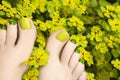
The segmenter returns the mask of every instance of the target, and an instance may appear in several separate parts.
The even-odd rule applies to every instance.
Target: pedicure
[[[62,42],[66,41],[67,40],[69,36],[67,32],[63,31],[62,31],[58,33],[56,37],[56,39]]]
[[[19,20],[21,28],[24,29],[30,29],[31,28],[30,25],[29,18],[22,18]]]

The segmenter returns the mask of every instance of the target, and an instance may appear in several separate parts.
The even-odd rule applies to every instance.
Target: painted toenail
[[[76,40],[72,39],[70,41],[75,44],[76,44]]]
[[[24,29],[30,29],[31,28],[30,25],[29,18],[22,18],[19,20],[21,28]]]
[[[14,25],[17,23],[15,20],[11,20],[10,19],[9,24]]]
[[[69,36],[67,32],[63,31],[62,31],[58,33],[56,37],[56,39],[62,42],[66,41],[67,40]]]

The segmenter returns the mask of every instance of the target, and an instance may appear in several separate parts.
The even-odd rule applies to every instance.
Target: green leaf
[[[99,24],[107,31],[111,31],[111,29],[108,23],[104,20],[100,23]]]
[[[4,11],[0,11],[0,16],[4,16],[5,14],[5,12]]]
[[[4,25],[0,25],[0,29],[5,30],[6,30],[7,27]]]
[[[108,62],[107,61],[104,65],[105,69],[108,71],[112,71],[112,69],[113,69],[111,64]],[[109,67],[108,68],[108,66],[109,66]]]
[[[105,0],[99,0],[99,6],[103,6],[110,5],[110,3],[109,3]]]
[[[96,11],[99,16],[99,17],[104,18],[104,16],[101,10],[100,9],[96,9]]]
[[[20,19],[20,15],[16,14],[15,13],[15,18]]]
[[[10,15],[7,11],[6,16],[9,17],[10,17]]]
[[[112,54],[114,58],[116,58],[120,57],[119,50],[120,49],[112,49]]]
[[[80,16],[80,19],[86,24],[91,24],[93,20],[92,19],[87,17],[88,16]],[[90,19],[91,19],[91,20],[90,21]]]
[[[110,53],[106,53],[105,56],[105,60],[109,62],[110,61],[112,57]]]
[[[97,7],[98,3],[97,0],[90,0],[91,2],[91,6],[93,7]]]

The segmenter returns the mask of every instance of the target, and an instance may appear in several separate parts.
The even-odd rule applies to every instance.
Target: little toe
[[[3,46],[5,44],[6,34],[6,30],[1,30],[0,28],[0,46]]]
[[[77,45],[69,41],[68,42],[65,46],[61,55],[61,62],[66,65],[68,65],[69,61],[71,57],[74,52],[74,51],[77,46]]]
[[[20,25],[20,21],[18,24],[19,30],[19,36],[18,41],[16,45],[16,47],[18,47],[26,50],[25,51],[29,50],[27,51],[32,51],[36,37],[36,29],[32,21],[33,20],[30,20],[26,18],[25,17],[26,22],[25,20],[26,23]],[[27,27],[25,26],[29,26],[29,29],[24,29],[21,27]],[[23,23],[22,21],[21,23]],[[24,19],[23,20],[24,22]],[[27,24],[29,25],[26,25]]]
[[[80,54],[76,52],[74,52],[71,58],[69,64],[69,66],[71,70],[72,72],[73,70],[78,63],[80,58]]]
[[[73,74],[73,79],[75,80],[79,79],[79,78],[84,71],[85,66],[84,68],[84,66],[85,65],[79,62],[75,68],[74,67]]]
[[[8,22],[7,26],[6,39],[5,45],[8,46],[14,46],[15,44],[15,42],[17,38],[17,24],[13,25],[10,25]]]
[[[87,73],[85,72],[83,72],[79,79],[80,80],[87,80]]]
[[[46,47],[46,50],[50,53],[49,60],[50,61],[60,60],[59,59],[60,53],[63,47],[67,41],[69,37],[68,33],[64,31],[59,30],[59,31],[54,32],[48,39]]]

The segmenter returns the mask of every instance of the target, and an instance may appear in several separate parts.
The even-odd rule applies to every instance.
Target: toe
[[[85,72],[83,72],[79,79],[80,80],[87,80],[87,73]]]
[[[14,46],[15,44],[15,42],[17,38],[17,24],[13,25],[10,25],[8,22],[7,26],[6,39],[6,43],[5,41],[6,46]]]
[[[59,60],[60,53],[63,47],[67,41],[69,37],[69,36],[67,32],[59,30],[59,31],[54,32],[48,39],[47,43],[46,50],[49,51],[50,55],[49,57],[49,61],[52,61]],[[65,35],[66,39],[63,41],[58,40],[57,37],[59,34],[63,33],[64,32],[64,35],[60,38],[64,38]],[[66,37],[67,35],[68,37]]]
[[[6,30],[1,30],[0,28],[0,46],[3,46],[5,44],[6,34]]]
[[[19,23],[18,22],[19,32],[19,36],[18,41],[16,45],[17,48],[18,46],[18,48],[23,50],[24,49],[26,51],[30,51],[31,52],[33,48],[36,37],[36,29],[32,21],[32,20],[27,21],[30,22],[30,29],[26,29],[28,30],[24,29],[26,30],[22,29],[21,27]]]
[[[73,79],[76,80],[79,78],[84,71],[84,64],[83,64],[79,62],[73,71]]]
[[[20,24],[18,22],[19,34],[18,32],[19,37],[15,46],[16,51],[17,49],[18,54],[15,55],[21,56],[19,58],[20,63],[21,62],[22,62],[28,58],[29,58],[33,49],[35,40],[36,38],[36,29],[32,21],[33,20],[29,20],[27,21],[31,23],[28,24],[30,24],[29,28],[30,26],[30,29],[25,29],[21,28]]]
[[[69,66],[71,70],[72,72],[74,68],[77,64],[79,62],[80,54],[76,52],[74,52],[71,58],[69,64]]]
[[[61,58],[61,62],[66,65],[67,64],[68,65],[70,59],[72,54],[73,54],[74,51],[77,46],[77,45],[69,41],[68,42],[65,46],[62,53]]]

